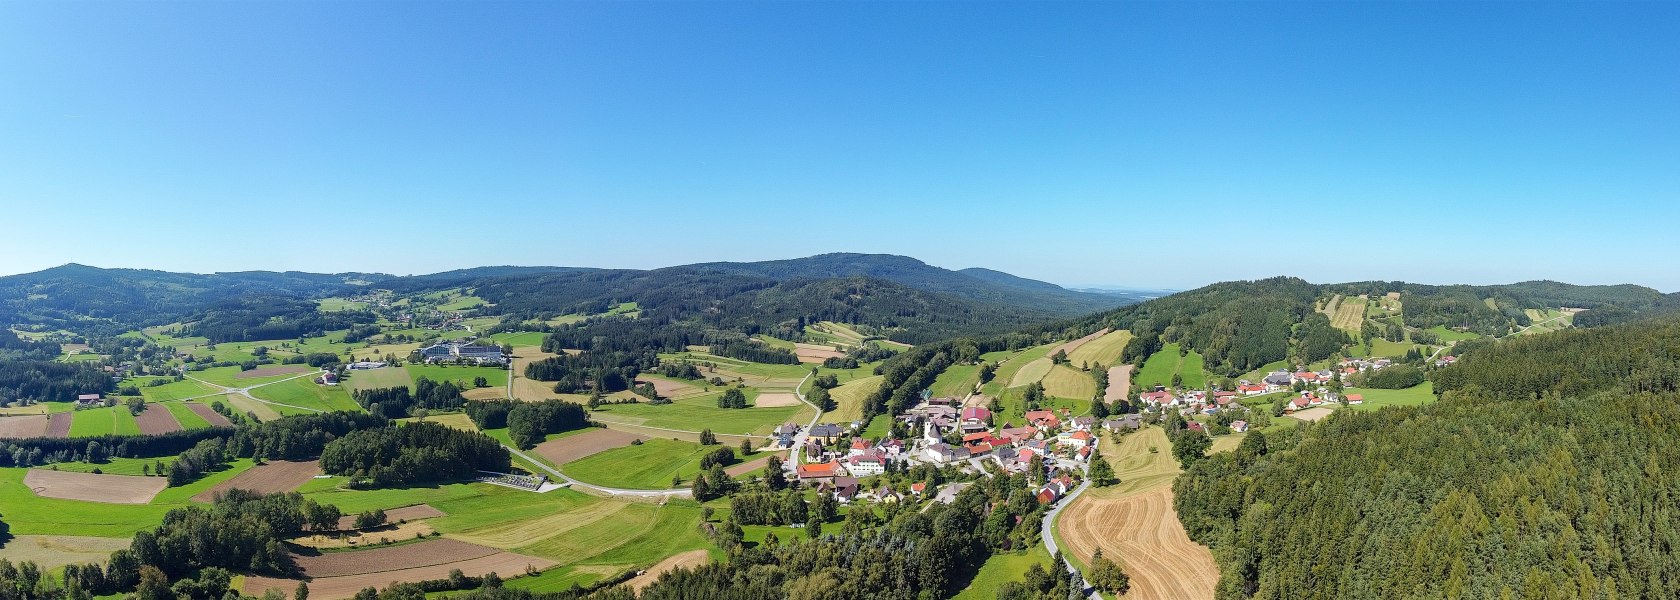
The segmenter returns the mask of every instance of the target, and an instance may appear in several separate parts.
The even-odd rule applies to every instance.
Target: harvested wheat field
[[[1219,574],[1209,550],[1193,542],[1188,538],[1173,509],[1173,494],[1171,487],[1160,487],[1152,491],[1116,499],[1076,502],[1062,513],[1058,521],[1058,529],[1069,552],[1087,562],[1099,546],[1106,556],[1119,559],[1131,578],[1131,588],[1126,597],[1173,600],[1199,600],[1212,598]]]
[[[49,415],[0,416],[0,438],[24,438],[41,437],[46,433],[50,419]]]
[[[39,496],[55,498],[119,504],[147,504],[168,485],[166,478],[66,472],[40,469],[30,469],[24,478],[24,484]]]
[[[762,468],[767,464],[770,456],[764,456],[764,457],[745,462],[729,467],[725,469],[726,473],[732,477],[740,476]],[[787,457],[785,452],[778,452],[773,455],[779,457],[785,461]]]
[[[677,398],[701,392],[697,386],[662,378],[640,377],[634,381],[638,384],[652,384],[657,395],[668,398]]]
[[[1082,346],[1107,334],[1112,330],[1108,328],[1104,328],[1092,334],[1073,340],[1064,343],[1055,347],[1049,352],[1049,356],[1053,356],[1059,351],[1065,352],[1067,355],[1071,355]]]
[[[135,419],[142,433],[146,435],[154,435],[178,431],[182,429],[181,425],[167,409],[147,404],[145,409],[139,415],[135,415]]]
[[[693,550],[668,557],[659,563],[642,572],[625,583],[638,592],[642,591],[663,574],[679,567],[694,568],[707,563],[709,559],[709,553],[705,550]]]
[[[501,387],[485,387],[471,389],[461,392],[462,397],[468,400],[480,401],[493,400],[500,400],[505,398],[507,394],[506,389]]]
[[[208,421],[212,426],[219,427],[232,427],[231,421],[221,414],[216,412],[210,407],[203,404],[189,402],[184,404],[194,413]]]
[[[314,368],[301,366],[268,366],[241,372],[235,375],[234,379],[249,379],[311,372],[315,370]]]
[[[1108,373],[1108,385],[1104,397],[1105,401],[1110,402],[1126,398],[1130,384],[1133,365],[1128,364],[1109,368]]]
[[[562,465],[604,451],[628,445],[633,441],[650,439],[646,436],[612,429],[598,428],[588,431],[544,442],[535,447],[534,452],[556,465]]]
[[[420,504],[384,510],[388,523],[395,523],[435,517],[445,516],[447,514],[427,504]],[[345,531],[352,529],[355,521],[355,515],[349,515],[340,518],[337,525],[338,530]]]
[[[10,538],[0,549],[0,560],[8,560],[17,563],[30,560],[45,570],[51,570],[64,565],[75,564],[101,563],[107,560],[112,551],[130,548],[130,538],[41,535],[20,535]]]
[[[207,502],[212,501],[215,494],[225,492],[231,489],[243,489],[263,494],[293,491],[320,473],[318,461],[297,462],[276,460],[252,468],[226,481],[220,483],[192,497],[194,501]]]
[[[1128,598],[1210,599],[1219,576],[1209,550],[1188,539],[1173,509],[1171,483],[1181,470],[1171,455],[1171,444],[1161,428],[1152,426],[1098,447],[1123,483],[1109,488],[1092,488],[1067,506],[1055,523],[1065,550],[1085,562],[1099,546],[1105,555],[1122,563],[1133,582]]]
[[[68,438],[73,419],[73,413],[67,412],[61,413],[55,413],[49,416],[49,421],[43,436],[53,438]]]
[[[760,393],[754,401],[754,406],[761,408],[797,406],[801,405],[801,402],[795,394],[790,392],[778,392],[774,393]]]
[[[295,556],[295,560],[304,575],[312,578],[335,577],[389,571],[469,560],[497,554],[501,550],[451,539],[435,539],[414,543],[350,552],[325,553],[314,556]]]
[[[424,548],[432,544],[450,542],[450,540],[436,540],[381,549],[331,553],[333,557],[351,556],[355,562],[362,563],[363,573],[334,576],[315,577],[309,582],[310,598],[321,600],[340,600],[353,597],[359,590],[370,586],[381,588],[397,582],[409,582],[447,578],[452,570],[460,570],[464,575],[477,577],[492,572],[508,577],[524,573],[529,568],[541,570],[558,564],[553,560],[488,549],[492,553],[474,558],[438,563],[423,559],[417,562],[410,560],[410,566],[403,566],[402,562],[372,557],[364,559],[358,557],[412,548]],[[289,593],[296,588],[298,580],[261,577],[247,577],[243,586],[244,594],[259,596],[271,589]],[[316,557],[300,557],[299,564]]]
[[[519,400],[535,402],[554,397],[553,384],[530,379],[523,376],[526,366],[533,362],[557,356],[557,354],[542,352],[536,347],[515,348],[513,363],[509,374],[511,378],[511,390],[514,397]]]
[[[1322,407],[1316,407],[1303,410],[1299,410],[1288,415],[1296,419],[1308,422],[1314,422],[1328,417],[1333,411],[1330,409]]]
[[[831,346],[827,346],[799,343],[795,347],[795,353],[801,363],[821,363],[830,358],[841,358],[845,356],[845,352],[836,350]]]

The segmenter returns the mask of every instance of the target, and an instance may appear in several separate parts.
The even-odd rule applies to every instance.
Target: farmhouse
[[[1026,420],[1034,426],[1042,430],[1045,429],[1052,430],[1060,428],[1060,420],[1055,416],[1054,412],[1047,410],[1027,411],[1024,416]]]
[[[1177,403],[1172,393],[1167,391],[1162,390],[1143,393],[1140,397],[1142,403],[1156,405],[1171,405]]]
[[[960,418],[961,428],[964,433],[970,433],[989,429],[988,422],[992,416],[988,409],[981,407],[967,407],[962,409]]]
[[[1281,386],[1291,385],[1293,382],[1293,376],[1289,371],[1279,370],[1271,373],[1266,376],[1263,381],[1268,385]]]
[[[1249,426],[1248,422],[1244,420],[1236,420],[1231,423],[1230,427],[1232,431],[1237,433],[1246,432]]]
[[[1362,394],[1346,394],[1344,397],[1349,405],[1358,405],[1363,404],[1364,400]]]
[[[76,403],[76,408],[90,408],[103,406],[103,397],[99,394],[83,394],[77,396]]]
[[[1103,422],[1103,427],[1111,432],[1117,432],[1135,430],[1141,426],[1141,417],[1137,414],[1130,414],[1117,418],[1111,418]]]
[[[831,461],[822,463],[798,465],[797,470],[797,477],[803,482],[832,483],[836,477],[844,473],[839,462]]]

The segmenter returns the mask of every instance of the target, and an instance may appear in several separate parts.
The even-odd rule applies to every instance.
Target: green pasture
[[[671,487],[673,477],[679,477],[686,483],[699,471],[699,461],[702,456],[716,448],[689,442],[653,437],[641,444],[624,446],[592,455],[563,465],[563,471],[570,476],[585,482],[608,487],[635,489],[665,489]]]

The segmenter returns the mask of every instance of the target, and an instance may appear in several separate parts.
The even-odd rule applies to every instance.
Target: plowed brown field
[[[318,461],[296,462],[275,460],[252,468],[228,480],[222,482],[192,497],[194,501],[210,502],[216,494],[232,489],[243,489],[263,494],[293,491],[320,473]]]
[[[0,417],[0,438],[24,438],[41,437],[46,433],[50,417],[46,415],[26,415],[24,416],[14,416]]]
[[[148,405],[135,419],[142,433],[146,435],[154,435],[182,430],[181,426],[172,414],[167,409]]]

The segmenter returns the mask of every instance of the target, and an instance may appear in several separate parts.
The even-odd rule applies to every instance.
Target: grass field
[[[936,397],[946,397],[963,398],[973,391],[979,382],[979,365],[952,365],[939,375],[931,387],[931,393]]]
[[[848,422],[862,418],[864,402],[869,395],[879,388],[884,378],[883,376],[870,376],[845,383],[838,387],[830,390],[831,396],[837,405],[837,409],[829,414],[837,421]]]
[[[347,376],[341,384],[353,390],[359,390],[398,387],[411,387],[413,382],[406,369],[401,367],[386,367],[378,369],[348,371]]]
[[[332,297],[319,300],[317,304],[317,309],[322,312],[336,312],[356,310],[360,310],[367,307],[367,303],[338,297]]]
[[[1470,332],[1461,332],[1439,325],[1425,330],[1440,337],[1443,342],[1461,341],[1475,339],[1482,336],[1478,334]]]
[[[1181,347],[1177,344],[1165,344],[1161,350],[1150,356],[1134,378],[1142,386],[1146,388],[1156,385],[1171,386],[1173,374],[1181,376],[1181,385],[1186,388],[1197,389],[1205,387],[1205,376],[1203,359],[1199,353],[1190,350],[1183,356],[1178,355]]]
[[[137,378],[132,382],[140,387],[141,394],[148,402],[162,402],[209,395],[219,391],[204,384],[190,380],[174,381],[158,386],[146,386],[147,381],[164,380],[171,378]]]
[[[1024,573],[1032,564],[1038,564],[1048,572],[1054,573],[1050,558],[1042,545],[1036,545],[1022,552],[998,552],[989,557],[964,589],[954,596],[952,600],[994,600],[997,596],[997,589],[1006,583],[1024,581]]]
[[[500,344],[510,344],[514,346],[536,346],[540,347],[546,334],[541,332],[503,332],[488,336],[485,338]]]
[[[426,365],[407,365],[403,367],[414,380],[424,377],[436,381],[454,381],[466,389],[470,389],[475,377],[486,377],[489,387],[506,387],[510,371],[493,367]]]
[[[655,438],[638,445],[625,446],[595,454],[562,466],[562,470],[568,475],[584,482],[610,487],[637,489],[665,489],[670,487],[674,476],[687,482],[699,471],[699,458],[712,449],[695,443]]]
[[[767,435],[777,426],[790,421],[803,423],[809,421],[813,409],[806,405],[779,407],[752,407],[741,409],[725,409],[717,407],[717,400],[724,392],[714,387],[714,391],[676,400],[667,405],[635,404],[617,404],[600,406],[591,416],[599,421],[696,432],[706,427],[718,433]],[[761,392],[754,388],[744,388],[749,404]]]
[[[1029,348],[1013,354],[1002,354],[994,353],[987,355],[987,360],[1000,360],[999,366],[992,381],[982,385],[982,392],[990,396],[999,396],[1006,387],[1012,387],[1018,372],[1030,363],[1038,359],[1047,357],[1051,349],[1058,344],[1048,344]]]
[[[348,389],[344,386],[330,386],[317,384],[309,377],[303,377],[252,389],[249,394],[262,400],[326,412],[342,410],[359,411],[360,407],[351,399]],[[286,407],[275,407],[284,413]]]
[[[1066,365],[1056,365],[1043,379],[1046,395],[1063,398],[1088,400],[1094,397],[1096,390],[1096,383],[1090,374]]]
[[[1436,398],[1433,392],[1432,382],[1427,381],[1414,387],[1398,390],[1366,388],[1346,388],[1345,393],[1362,395],[1364,399],[1363,404],[1348,407],[1357,410],[1375,410],[1385,406],[1413,406],[1433,402]]]
[[[1020,367],[1009,381],[1008,386],[1012,388],[1026,386],[1036,382],[1041,382],[1051,371],[1055,365],[1048,357],[1034,358]]]
[[[75,411],[70,431],[70,437],[88,437],[113,434],[122,435],[139,435],[141,432],[138,425],[126,406],[118,406]]]
[[[1130,331],[1124,330],[1117,330],[1104,335],[1081,346],[1068,355],[1070,363],[1077,366],[1089,363],[1098,363],[1108,366],[1113,366],[1119,359],[1126,345],[1133,337]]]
[[[252,463],[248,460],[234,461],[232,468],[211,474],[200,480],[184,486],[164,489],[150,504],[136,505],[111,504],[38,497],[23,482],[27,469],[0,468],[0,506],[6,506],[5,521],[10,527],[10,533],[18,535],[72,535],[110,537],[128,537],[139,531],[155,528],[168,510],[188,505],[190,497],[249,468]]]

